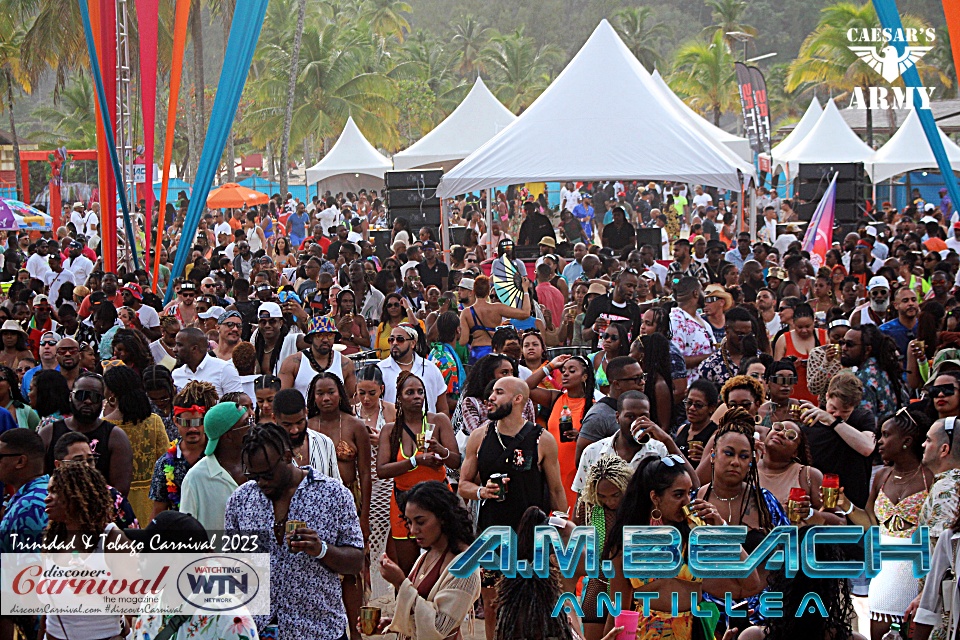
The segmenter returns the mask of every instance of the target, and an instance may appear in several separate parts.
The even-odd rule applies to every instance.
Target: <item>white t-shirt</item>
[[[233,237],[233,230],[228,222],[224,221],[225,222],[220,223],[215,226],[214,231],[216,237],[219,242],[219,236],[224,233],[228,238]]]
[[[350,231],[348,234],[348,242],[358,243],[364,239],[361,233]]]
[[[71,258],[64,262],[64,268],[72,271],[76,278],[76,285],[85,285],[88,278],[94,267],[93,262],[88,258],[82,254],[75,259]]]
[[[446,393],[447,386],[437,365],[415,354],[411,370],[424,384],[426,392],[427,411],[436,413],[436,402],[438,398]],[[384,385],[383,400],[387,402],[395,402],[397,393],[396,382],[401,370],[391,356],[381,361],[377,365],[383,373]]]
[[[706,193],[698,195],[693,196],[693,204],[695,207],[712,205],[712,197]]]
[[[63,269],[58,273],[50,269],[43,277],[44,282],[48,289],[51,305],[55,306],[59,295],[59,291],[62,284],[69,282],[76,285],[76,278],[73,272],[67,269]]]
[[[665,260],[669,260],[671,257],[670,253],[669,238],[668,233],[664,226],[661,230],[661,252],[662,254],[661,259]]]
[[[955,237],[951,237],[945,241],[948,248],[960,253],[960,240]]]
[[[316,215],[322,227],[323,234],[328,234],[329,228],[338,225],[340,220],[340,214],[339,210],[336,206],[332,206],[321,211]]]
[[[159,327],[159,316],[156,310],[148,305],[142,304],[140,308],[137,312],[138,317],[142,325],[146,328],[152,328]]]
[[[82,213],[75,210],[71,215],[70,222],[72,222],[77,230],[77,232],[89,237],[96,233],[96,227],[99,223],[99,219],[96,213],[91,210],[86,211]]]
[[[578,190],[572,190],[568,191],[565,187],[561,189],[561,210],[567,210],[572,212],[574,207],[581,201],[582,196]]]
[[[32,278],[35,278],[43,280],[45,275],[51,270],[48,263],[47,257],[35,253],[30,256],[26,264],[26,268]]]

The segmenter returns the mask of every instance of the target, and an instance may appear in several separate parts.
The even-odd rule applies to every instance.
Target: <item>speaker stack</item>
[[[385,173],[386,205],[391,224],[398,218],[405,219],[414,237],[416,237],[420,229],[425,227],[431,230],[436,238],[441,239],[441,201],[437,194],[437,190],[442,174],[442,170],[420,170],[418,171],[389,171]]]
[[[835,208],[835,225],[853,225],[864,219],[867,194],[870,184],[862,163],[823,163],[821,164],[800,164],[794,194],[799,203],[794,207],[802,221],[810,221],[822,197],[828,188],[835,173],[839,174],[837,178]]]

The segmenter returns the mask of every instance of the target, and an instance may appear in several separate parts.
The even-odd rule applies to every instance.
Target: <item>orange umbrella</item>
[[[211,191],[208,196],[206,203],[208,208],[237,208],[252,205],[266,204],[269,200],[269,195],[247,188],[235,183],[226,183],[220,187]]]

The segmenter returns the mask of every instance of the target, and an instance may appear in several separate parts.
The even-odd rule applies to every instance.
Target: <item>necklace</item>
[[[732,508],[732,503],[739,499],[743,491],[742,486],[736,495],[730,498],[722,498],[715,490],[713,495],[719,500],[728,504],[728,517],[727,522],[731,523],[733,519],[732,516],[733,513]]]
[[[900,476],[893,474],[895,484],[904,484],[906,480],[910,479],[917,475],[920,471],[922,465],[920,465],[911,473]],[[895,482],[900,481],[902,482]]]
[[[440,554],[436,560],[428,567],[424,567],[418,574],[417,578],[418,582],[422,581],[426,576],[429,571],[436,567],[437,564],[442,561],[446,554],[446,548]]]

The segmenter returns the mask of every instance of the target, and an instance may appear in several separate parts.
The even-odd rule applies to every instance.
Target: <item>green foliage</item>
[[[436,105],[436,97],[424,79],[400,79],[396,81],[396,103],[399,115],[400,134],[403,142],[403,146],[408,146],[414,143],[426,132],[430,129],[433,123],[432,119]]]
[[[618,11],[614,16],[612,23],[618,33],[628,48],[647,70],[651,71],[662,64],[661,52],[663,43],[670,34],[671,29],[664,24],[654,21],[653,10],[649,7],[628,7]]]
[[[690,106],[704,115],[708,115],[715,125],[719,125],[720,115],[735,108],[739,103],[738,90],[734,68],[735,59],[726,45],[723,32],[717,30],[709,41],[705,40],[692,41],[681,47],[674,59],[675,69],[668,82],[672,89],[687,101]]]
[[[563,59],[562,51],[554,45],[537,45],[533,38],[526,36],[522,26],[515,31],[506,35],[496,34],[492,36],[489,44],[481,54],[486,68],[490,71],[494,94],[507,108],[515,112],[520,112],[532,103],[549,84],[552,78],[551,70],[556,63]]]
[[[80,75],[61,92],[59,102],[53,105],[37,107],[33,113],[34,122],[24,127],[30,132],[25,136],[37,143],[51,148],[65,146],[72,148],[87,149],[96,148],[96,127],[95,94],[92,83],[86,75]]]

